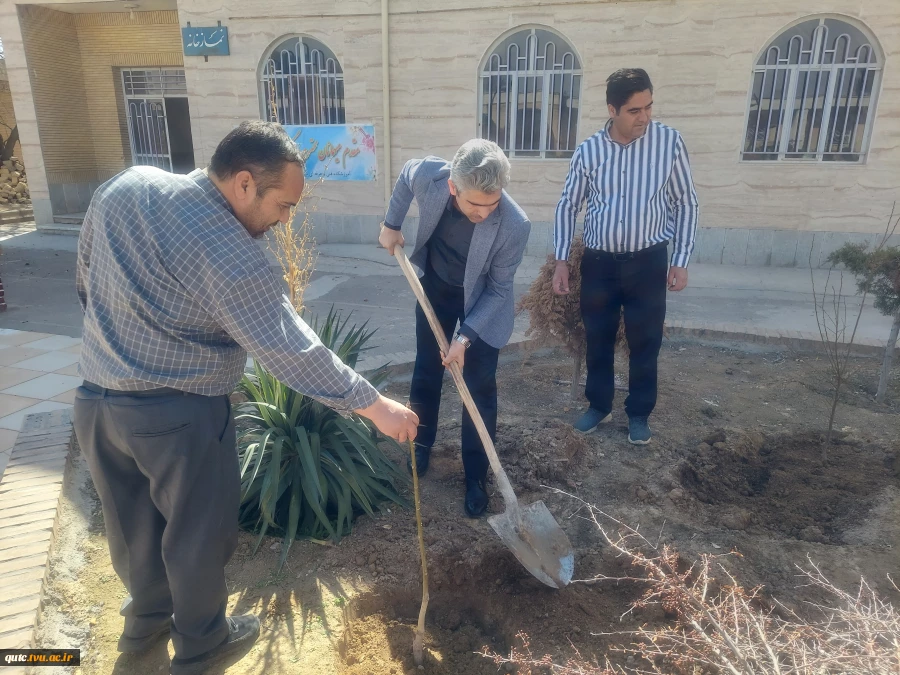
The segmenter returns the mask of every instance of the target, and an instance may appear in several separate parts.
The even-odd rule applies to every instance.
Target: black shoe
[[[464,504],[466,513],[470,518],[477,518],[481,516],[485,513],[489,499],[486,490],[486,480],[472,479],[466,478],[466,492]]]
[[[424,477],[428,469],[431,449],[429,448],[421,447],[417,445],[415,449],[416,465],[418,477],[420,478]],[[412,476],[412,461],[410,457],[407,457],[407,465],[408,471]]]
[[[258,618],[252,615],[227,617],[229,634],[225,641],[218,646],[198,656],[186,659],[174,658],[171,662],[171,675],[197,675],[203,673],[220,659],[241,649],[249,649],[256,641],[260,634],[260,624]]]
[[[123,634],[119,639],[117,648],[120,653],[127,653],[131,654],[144,652],[153,646],[164,636],[168,636],[170,632],[171,620],[154,632],[146,636],[139,638],[130,637]]]

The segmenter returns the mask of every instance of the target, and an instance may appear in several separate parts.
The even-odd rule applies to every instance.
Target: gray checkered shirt
[[[80,369],[83,378],[105,388],[128,391],[167,387],[207,396],[230,394],[242,377],[248,351],[277,378],[294,389],[341,411],[366,408],[377,400],[377,390],[335,356],[296,313],[260,247],[233,214],[224,197],[202,170],[183,177],[146,166],[127,170],[98,189],[88,209],[80,235],[76,276],[77,291],[85,314]]]

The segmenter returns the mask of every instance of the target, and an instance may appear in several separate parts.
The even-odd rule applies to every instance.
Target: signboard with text
[[[184,55],[189,56],[208,56],[213,55],[220,56],[229,54],[228,28],[223,26],[205,27],[188,27],[182,29]]]
[[[301,126],[285,125],[285,129],[301,150],[306,160],[305,175],[308,180],[361,181],[375,181],[377,172],[374,125],[309,125]]]

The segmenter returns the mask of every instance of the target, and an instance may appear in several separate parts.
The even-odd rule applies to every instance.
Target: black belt
[[[599,257],[604,257],[611,258],[616,261],[620,261],[631,260],[652,252],[667,248],[669,241],[664,241],[650,246],[644,249],[638,251],[628,252],[622,252],[618,253],[605,251],[601,249],[585,248],[585,254],[590,254]]]
[[[168,387],[137,391],[128,391],[116,390],[104,388],[90,382],[84,381],[82,385],[87,390],[106,396],[127,396],[140,398],[179,395],[187,395],[187,393],[180,390]]]

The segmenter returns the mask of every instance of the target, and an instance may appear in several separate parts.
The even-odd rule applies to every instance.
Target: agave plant
[[[397,443],[380,435],[369,422],[355,415],[346,418],[316,400],[295,391],[279,381],[258,363],[254,373],[245,375],[239,388],[249,400],[238,405],[241,432],[238,443],[242,486],[240,524],[245,529],[259,533],[256,549],[266,534],[283,535],[282,566],[294,540],[298,538],[337,542],[350,531],[354,517],[362,513],[372,515],[386,502],[407,505],[399,491],[409,483],[406,475],[387,457],[379,446],[381,442]],[[354,367],[375,331],[367,329],[366,324],[348,327],[349,315],[344,319],[332,307],[323,323],[314,318],[312,326],[322,341],[348,366]],[[387,374],[383,369],[368,379],[374,384],[382,382]]]

